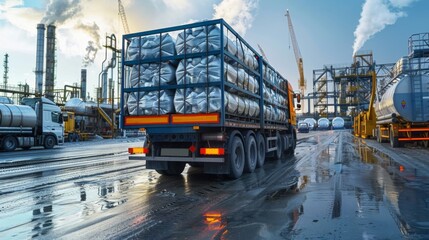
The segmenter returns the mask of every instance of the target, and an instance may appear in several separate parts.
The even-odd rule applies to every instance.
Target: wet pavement
[[[199,168],[187,167],[180,177],[161,176],[154,171],[145,169],[145,161],[128,161],[126,151],[128,146],[135,146],[137,142],[121,140],[97,143],[72,143],[59,149],[37,151],[38,160],[28,151],[9,153],[0,152],[0,159],[9,162],[18,159],[22,161],[33,159],[31,165],[0,167],[0,239],[77,239],[245,239],[429,239],[429,150],[414,146],[393,150],[386,144],[380,144],[373,140],[356,139],[347,131],[325,131],[299,135],[299,140],[295,154],[278,161],[269,160],[264,167],[233,181],[220,176],[203,174]],[[58,160],[43,164],[43,159],[51,159],[53,153]]]

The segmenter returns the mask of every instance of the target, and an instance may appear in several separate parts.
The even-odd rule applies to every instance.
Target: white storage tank
[[[332,121],[332,129],[343,129],[344,127],[344,119],[341,117],[335,117]]]
[[[417,75],[411,77],[407,75],[403,77],[396,83],[388,89],[382,97],[380,101],[375,104],[376,115],[378,119],[383,119],[390,118],[394,114],[398,117],[400,117],[409,122],[425,122],[429,121],[429,75]]]
[[[318,125],[317,128],[322,130],[325,129],[323,130],[329,129],[330,122],[328,118],[322,118],[318,119],[318,123],[317,121]]]

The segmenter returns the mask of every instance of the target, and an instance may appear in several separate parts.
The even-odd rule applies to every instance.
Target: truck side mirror
[[[297,110],[300,110],[301,108],[301,104],[298,103],[297,106]]]

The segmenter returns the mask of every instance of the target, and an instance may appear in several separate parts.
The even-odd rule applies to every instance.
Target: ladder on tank
[[[419,73],[419,75],[410,75],[412,87],[412,94],[414,103],[414,107],[413,116],[416,121],[423,121],[424,119],[424,111],[423,104],[422,81],[422,77]]]

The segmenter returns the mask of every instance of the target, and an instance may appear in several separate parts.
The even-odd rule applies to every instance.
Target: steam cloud
[[[417,1],[419,0],[366,0],[363,6],[359,23],[354,33],[355,39],[353,46],[353,57],[359,49],[364,45],[366,41],[372,37],[375,34],[383,30],[387,25],[392,25],[396,22],[398,18],[406,16],[406,14],[401,9],[408,6],[413,2]]]
[[[100,29],[98,25],[94,22],[92,25],[82,24],[84,23],[79,23],[75,28],[82,30],[88,34],[94,40],[92,41],[88,41],[88,45],[86,48],[86,53],[82,61],[83,65],[83,67],[87,67],[94,62],[96,55],[99,49],[101,49],[100,41],[100,37],[99,33]]]
[[[245,35],[246,31],[251,27],[254,17],[252,11],[256,9],[260,0],[224,0],[216,6],[216,3],[213,7],[215,11],[213,18],[223,18],[241,35]]]
[[[47,10],[43,19],[42,18],[42,23],[49,24],[61,24],[65,22],[67,20],[72,18],[82,10],[80,3],[80,0],[71,0],[73,1],[65,0],[51,0],[50,4],[48,5]]]

